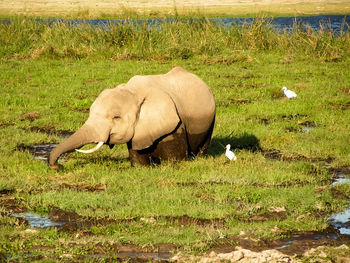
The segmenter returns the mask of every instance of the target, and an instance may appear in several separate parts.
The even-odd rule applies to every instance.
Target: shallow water
[[[34,159],[45,161],[49,160],[48,159],[49,154],[54,147],[56,147],[56,144],[38,144],[40,145],[35,145],[29,148],[30,153],[34,156]]]
[[[345,176],[347,175],[341,174],[337,174],[336,177],[331,185],[333,186],[337,185],[346,184],[350,184],[350,177]]]
[[[319,30],[322,29],[330,31],[338,32],[342,30],[345,31],[349,31],[350,20],[350,16],[342,15],[319,15],[315,16],[280,17],[265,18],[265,21],[279,30],[287,30],[289,31],[294,29],[296,25],[306,28],[311,28],[315,30]],[[157,28],[164,23],[173,23],[180,20],[177,18],[168,18],[164,19],[127,19],[129,20],[121,19],[37,19],[37,21],[50,24],[59,23],[63,23],[74,26],[81,24],[87,24],[107,29],[111,25],[142,25],[146,24],[148,26]],[[219,25],[227,26],[248,24],[249,25],[253,23],[257,18],[208,18],[206,20]],[[182,18],[181,21],[192,23],[199,20],[198,18]],[[11,20],[0,20],[0,23],[11,23]]]
[[[334,228],[339,230],[340,234],[345,235],[350,235],[350,206],[343,212],[339,213],[332,216],[329,220]],[[338,174],[332,185],[333,186],[344,184],[350,184],[350,178],[342,174]]]
[[[350,206],[344,211],[336,214],[330,217],[328,221],[329,221],[331,228],[339,231],[339,234],[335,233],[318,233],[310,235],[294,235],[287,239],[281,240],[283,243],[274,249],[280,250],[291,246],[299,241],[306,240],[317,240],[325,238],[328,239],[337,239],[341,235],[350,235]],[[342,174],[338,174],[331,185],[334,186],[344,184],[350,184],[350,178]]]
[[[302,131],[301,129],[302,133],[307,133],[313,130],[314,128],[315,127],[306,126],[302,126]]]
[[[62,226],[66,223],[60,222],[58,222],[50,220],[48,216],[42,216],[38,214],[32,213],[15,213],[17,214],[12,214],[12,216],[20,218],[23,217],[25,217],[26,221],[30,224],[30,228],[39,228],[58,227]]]

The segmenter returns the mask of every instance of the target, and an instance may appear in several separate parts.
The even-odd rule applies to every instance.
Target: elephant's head
[[[57,161],[61,154],[72,151],[90,143],[98,143],[97,147],[88,151],[82,151],[86,153],[94,151],[104,144],[108,144],[112,146],[115,144],[122,144],[131,141],[132,149],[137,150],[144,149],[152,145],[154,141],[164,135],[172,132],[177,126],[180,120],[176,107],[171,97],[165,92],[155,87],[145,85],[140,76],[127,84],[123,84],[113,89],[104,90],[97,98],[91,106],[89,117],[80,129],[52,150],[49,157],[49,165],[55,169]]]

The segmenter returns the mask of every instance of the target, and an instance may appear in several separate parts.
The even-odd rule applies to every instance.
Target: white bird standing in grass
[[[282,90],[284,91],[284,95],[289,99],[297,97],[296,93],[290,90],[289,90],[285,87],[283,87]]]
[[[225,154],[230,161],[234,160],[238,159],[237,158],[234,153],[230,150],[231,145],[229,144],[227,144],[225,148],[226,150]]]

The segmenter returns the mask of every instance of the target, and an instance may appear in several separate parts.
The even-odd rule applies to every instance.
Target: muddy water
[[[331,225],[341,233],[339,234],[346,235],[350,235],[350,205],[344,212],[333,215],[330,219]],[[342,174],[338,174],[337,177],[332,184],[334,186],[344,184],[350,184],[350,178]]]
[[[331,232],[321,233],[317,233],[298,235],[300,234],[292,235],[289,239],[279,240],[282,242],[276,247],[273,249],[281,250],[286,249],[292,246],[297,244],[298,242],[308,240],[312,241],[326,239],[331,239],[335,240],[343,236],[350,236],[350,206],[344,211],[336,214],[330,217],[329,220],[330,228],[338,232],[338,233]],[[343,184],[350,184],[350,177],[346,177],[345,175],[341,174],[337,174],[331,186],[335,186]]]
[[[302,133],[307,133],[314,129],[314,127],[306,126],[302,126]]]
[[[57,144],[51,144],[47,143],[49,144],[40,144],[29,146],[23,145],[19,145],[16,149],[20,151],[28,151],[33,155],[34,159],[44,161],[48,161],[48,158],[50,153],[52,149],[56,147]],[[65,154],[61,155],[64,156],[64,155]]]
[[[48,159],[49,154],[54,147],[56,147],[56,144],[38,144],[40,145],[35,145],[29,148],[30,153],[34,156],[34,158],[38,160],[47,161]]]
[[[51,220],[50,220],[48,216],[43,216],[33,213],[17,213],[12,215],[15,217],[20,218],[25,218],[25,219],[29,224],[31,229],[32,228],[40,228],[55,227],[59,227],[64,225],[64,223],[62,222],[55,222]]]

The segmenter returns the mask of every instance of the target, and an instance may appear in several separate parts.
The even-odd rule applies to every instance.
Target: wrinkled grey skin
[[[215,118],[215,103],[213,95],[209,88],[200,78],[179,67],[176,67],[166,74],[143,76],[134,76],[126,84],[122,84],[115,88],[102,91],[90,108],[89,117],[80,129],[52,150],[49,157],[49,165],[53,168],[57,168],[57,160],[64,153],[73,151],[87,144],[102,142],[112,147],[116,144],[127,144],[129,152],[131,163],[146,165],[153,161],[158,163],[162,160],[174,159],[179,160],[200,154],[206,153],[212,134]]]

